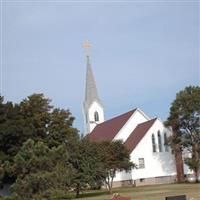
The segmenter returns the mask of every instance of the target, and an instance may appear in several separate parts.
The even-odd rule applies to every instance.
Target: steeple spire
[[[91,46],[88,41],[86,41],[83,46],[85,48],[86,52],[86,63],[87,67],[86,74],[86,78],[85,97],[83,106],[84,112],[85,125],[86,131],[85,129],[85,134],[89,133],[94,129],[96,125],[103,122],[104,120],[104,113],[103,106],[99,98],[97,90],[94,76],[92,71],[92,67],[91,67],[89,51]]]
[[[90,62],[90,58],[88,54],[87,56],[87,65],[86,80],[85,97],[85,106],[90,106],[94,101],[98,101],[96,102],[101,103],[99,98],[96,86],[96,84],[92,70],[92,68]]]

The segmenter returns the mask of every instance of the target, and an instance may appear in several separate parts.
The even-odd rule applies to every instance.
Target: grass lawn
[[[170,184],[166,185],[148,186],[139,187],[125,188],[117,188],[113,190],[113,193],[118,193],[122,196],[127,196],[132,197],[132,200],[165,200],[165,197],[168,196],[185,195],[187,196],[187,200],[200,200],[200,184],[191,184],[187,183],[189,184]],[[109,195],[105,190],[101,190],[99,191],[92,191],[83,193],[81,197],[78,199],[83,200],[105,200],[109,199],[112,195]]]

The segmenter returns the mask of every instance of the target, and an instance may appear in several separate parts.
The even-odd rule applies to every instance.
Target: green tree
[[[4,165],[5,162],[8,161],[12,162],[13,159],[20,147],[26,140],[29,136],[27,134],[24,124],[24,120],[22,114],[21,116],[20,108],[18,104],[13,104],[12,102],[8,102],[4,103],[2,98],[1,96],[0,105],[0,155],[2,174],[1,179],[3,179],[3,182],[13,182],[13,177],[10,177],[5,168]]]
[[[70,162],[72,165],[75,171],[75,173],[73,178],[73,182],[72,186],[74,187],[76,192],[76,196],[78,197],[81,190],[90,186],[93,186],[98,183],[101,184],[102,179],[105,175],[104,166],[102,161],[103,161],[100,153],[97,144],[86,139],[82,139],[72,148],[69,150],[70,154]]]
[[[2,161],[0,159],[0,189],[2,186],[2,180],[4,176],[5,172],[4,168],[2,164]]]
[[[24,138],[26,138],[25,135],[23,126],[24,126],[23,120],[21,115],[20,113],[20,109],[18,105],[14,105],[10,102],[8,102],[4,104],[0,104],[0,149],[1,155],[7,155],[11,157],[16,154],[16,153],[18,149],[25,140]]]
[[[46,135],[46,125],[49,120],[49,112],[51,108],[49,104],[50,100],[45,98],[42,94],[34,94],[25,99],[19,104],[13,104],[12,102],[8,102],[3,104],[1,99],[0,108],[0,151],[5,154],[10,156],[11,160],[15,156],[19,149],[25,141],[29,138],[31,138],[38,141],[44,139]]]
[[[107,142],[107,141],[99,143],[99,151],[101,154],[103,162],[103,168],[105,171],[105,175],[103,179],[107,187],[109,192],[112,193],[113,181],[114,177],[116,176],[116,172],[122,171],[124,170],[128,172],[132,168],[136,166],[130,161],[130,154],[129,152],[121,141],[118,140],[118,141]]]
[[[14,192],[14,195],[16,195],[22,199],[31,199],[35,198],[39,196],[45,199],[51,191],[60,190],[67,191],[71,184],[71,180],[73,175],[73,169],[68,161],[69,157],[68,153],[63,145],[56,147],[50,148],[42,142],[35,142],[29,138],[24,144],[20,150],[17,154],[14,159],[14,165],[10,166],[10,171],[17,177],[16,181],[13,185],[12,188]]]
[[[194,170],[196,177],[200,168],[200,161],[199,163],[200,157],[200,87],[196,86],[190,86],[176,94],[176,99],[172,103],[170,110],[170,114],[166,122],[166,125],[172,126],[174,132],[173,136],[169,138],[169,142],[175,152],[180,151],[186,151],[191,153],[191,158],[186,159],[185,162],[192,170]]]
[[[50,147],[58,146],[62,144],[67,144],[68,148],[79,139],[78,130],[72,127],[74,119],[69,110],[57,109],[50,105],[51,100],[45,98],[43,94],[34,94],[27,97],[18,104],[14,104],[10,102],[3,103],[3,97],[0,97],[0,158],[2,161],[2,166],[4,166],[4,162],[8,161],[12,163],[15,156],[24,143],[29,139],[36,141],[41,141],[45,143]],[[3,173],[6,175],[8,173]]]
[[[27,127],[27,131],[31,137],[33,139],[38,141],[41,140],[42,140],[47,137],[46,136],[48,124],[50,120],[50,112],[53,107],[53,106],[50,105],[51,100],[47,98],[45,98],[43,94],[34,94],[29,96],[20,103],[20,105],[21,113],[24,119],[25,123],[25,127]]]
[[[73,144],[74,142],[76,143],[79,139],[78,129],[72,127],[73,123],[75,118],[74,118],[69,110],[67,110],[55,108],[50,114],[50,119],[47,128],[47,134],[46,141],[48,145],[48,146],[52,147],[53,146],[57,146],[63,143],[68,145],[69,146]]]

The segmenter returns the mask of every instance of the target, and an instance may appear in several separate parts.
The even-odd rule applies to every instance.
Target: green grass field
[[[167,185],[147,186],[140,187],[124,188],[117,188],[113,190],[113,193],[118,193],[122,196],[128,196],[132,198],[132,200],[165,200],[165,196],[170,196],[183,195],[183,194],[187,195],[187,200],[200,200],[200,184],[169,184]],[[110,195],[104,190],[99,190],[101,191],[96,191],[84,192],[79,199],[82,200],[105,200],[109,199],[112,195]]]

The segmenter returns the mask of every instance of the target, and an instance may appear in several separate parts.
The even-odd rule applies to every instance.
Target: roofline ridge
[[[139,124],[137,124],[137,125],[133,131],[132,132],[124,143],[126,142],[135,130],[138,126],[142,125],[151,121],[155,121],[154,122],[158,119],[157,118],[153,118],[153,119],[143,122]],[[147,131],[151,128],[154,123],[149,127],[149,129]],[[146,133],[145,132],[145,134],[146,134]]]
[[[144,124],[150,122],[150,121],[154,121],[159,120],[156,116],[155,118],[149,120],[141,123],[137,125],[139,125]]]
[[[137,109],[136,107],[135,109],[133,109],[127,112],[112,118],[105,121],[96,125],[94,129],[97,129],[95,128],[103,124],[110,122],[110,121],[122,116],[123,115],[127,114],[131,112],[133,112],[131,115],[122,127],[122,129],[127,122]],[[120,128],[119,132],[121,130]],[[91,131],[91,133],[92,133],[92,132]]]
[[[127,114],[131,112],[134,112],[132,114],[136,111],[136,107],[135,109],[133,109],[129,111],[122,114],[116,116],[105,121],[106,122],[107,122],[114,119],[122,116]],[[103,123],[104,123],[104,122],[103,121]]]
[[[140,112],[146,119],[152,119],[144,113],[140,108],[136,108],[136,110]]]
[[[162,124],[163,122],[158,116],[157,118]]]

